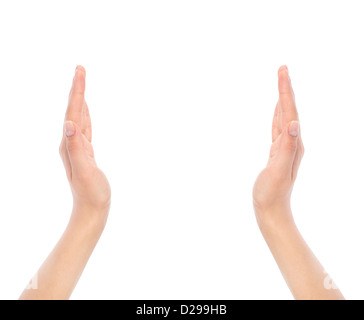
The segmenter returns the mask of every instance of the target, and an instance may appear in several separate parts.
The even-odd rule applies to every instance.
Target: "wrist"
[[[81,207],[82,206],[74,206],[71,216],[70,220],[69,225],[79,230],[83,230],[88,233],[98,236],[102,233],[107,221],[109,209],[108,208],[98,209],[93,208],[85,206]]]
[[[255,209],[255,213],[258,225],[261,232],[264,236],[273,236],[277,234],[282,232],[291,230],[296,229],[296,227],[290,206],[286,205],[287,206],[277,206],[263,211]]]

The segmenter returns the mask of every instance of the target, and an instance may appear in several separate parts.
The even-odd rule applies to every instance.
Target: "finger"
[[[83,137],[82,133],[80,129],[77,124],[71,121],[65,121],[64,126],[65,137],[66,143],[66,147],[68,155],[72,170],[72,175],[71,179],[74,177],[75,173],[86,176],[87,174],[87,170],[89,163],[88,155],[85,151]]]
[[[301,162],[304,155],[304,147],[301,136],[299,136],[298,141],[298,143],[296,155],[293,165],[292,173],[294,181],[296,179],[300,165]]]
[[[59,149],[59,152],[63,163],[66,171],[66,174],[69,181],[71,178],[71,165],[69,159],[67,150],[66,145],[66,139],[64,133],[63,136]]]
[[[91,120],[87,103],[85,101],[82,114],[83,118],[82,123],[82,132],[90,143],[92,140],[92,129]]]
[[[281,115],[281,121],[282,127],[285,127],[289,122],[294,121],[298,121],[298,113],[296,107],[294,93],[291,85],[291,81],[288,72],[288,68],[285,66],[281,66],[278,71],[278,82],[279,96],[279,100]]]
[[[291,121],[282,133],[280,144],[279,144],[276,156],[274,160],[274,165],[278,168],[279,172],[281,172],[287,175],[289,174],[292,179],[292,173],[294,161],[295,160],[298,143],[299,135],[299,121]]]
[[[81,66],[77,66],[74,77],[69,97],[69,101],[67,110],[65,120],[69,120],[74,122],[80,127],[82,127],[82,112],[84,104],[85,82],[85,75],[86,77],[85,69]]]
[[[85,152],[86,153],[88,157],[88,161],[96,166],[96,164],[95,160],[93,147],[91,143],[86,137],[83,133],[82,135],[83,145]]]
[[[272,142],[273,142],[277,139],[281,132],[281,128],[279,118],[279,105],[277,102],[273,118],[272,127]]]

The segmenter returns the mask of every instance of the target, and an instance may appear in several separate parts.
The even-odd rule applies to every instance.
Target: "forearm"
[[[274,257],[283,276],[295,299],[301,299],[305,300],[310,299],[318,300],[323,299],[345,299],[340,291],[334,287],[325,285],[325,280],[328,276],[319,262],[302,237],[293,220],[294,219],[266,219],[260,226],[263,235]],[[283,216],[291,216],[290,213]],[[274,217],[274,214],[269,215]]]
[[[101,235],[105,223],[101,221],[90,220],[84,221],[75,218],[73,213],[71,220],[61,238],[53,250],[38,271],[36,277],[36,282],[32,287],[34,288],[25,289],[20,298],[30,300],[39,299],[44,300],[54,299],[59,300],[68,299],[77,283]]]

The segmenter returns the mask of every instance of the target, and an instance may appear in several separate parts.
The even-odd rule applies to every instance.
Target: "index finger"
[[[77,66],[75,72],[71,89],[69,96],[69,100],[65,118],[65,120],[70,120],[74,122],[81,127],[82,123],[82,111],[84,102],[85,86],[85,78],[86,74],[85,69],[81,66]]]
[[[295,98],[291,83],[291,80],[289,76],[288,69],[286,66],[281,66],[278,71],[278,81],[279,97],[279,101],[281,117],[281,124],[283,128],[290,122],[294,120],[298,120],[298,114],[295,101]]]

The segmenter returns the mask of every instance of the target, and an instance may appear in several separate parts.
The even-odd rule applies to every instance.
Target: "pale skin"
[[[254,208],[258,224],[264,238],[285,280],[295,299],[306,300],[324,300],[328,299],[337,300],[345,299],[339,290],[332,282],[322,266],[310,249],[301,235],[296,225],[291,211],[290,198],[304,152],[294,94],[291,84],[291,80],[286,66],[281,66],[278,72],[278,79],[279,99],[275,109],[272,128],[272,143],[268,162],[266,167],[259,175],[255,183],[253,191],[253,198]]]
[[[63,135],[60,147],[60,153],[73,196],[73,209],[68,225],[60,240],[38,271],[31,287],[24,290],[20,299],[69,299],[105,226],[110,206],[111,193],[109,184],[105,176],[96,164],[92,144],[92,130],[90,117],[85,98],[85,69],[79,65],[76,69],[69,97],[69,102],[65,118]],[[295,100],[287,67],[283,65],[278,72],[278,80],[279,98],[273,119],[272,134],[272,144],[267,166],[259,175],[254,186],[253,195],[254,208],[259,227],[295,299],[345,299],[340,291],[332,284],[323,268],[306,243],[297,228],[291,211],[290,200],[293,187],[304,152]]]
[[[92,130],[89,112],[85,99],[85,84],[86,70],[81,66],[77,66],[69,96],[68,106],[65,117],[63,135],[59,150],[66,172],[73,196],[73,207],[70,219],[65,231],[53,250],[41,266],[33,280],[31,286],[23,291],[19,299],[38,299],[47,300],[52,299],[63,300],[69,298],[81,275],[102,233],[107,220],[110,205],[111,193],[109,184],[106,177],[96,164],[92,144]]]

